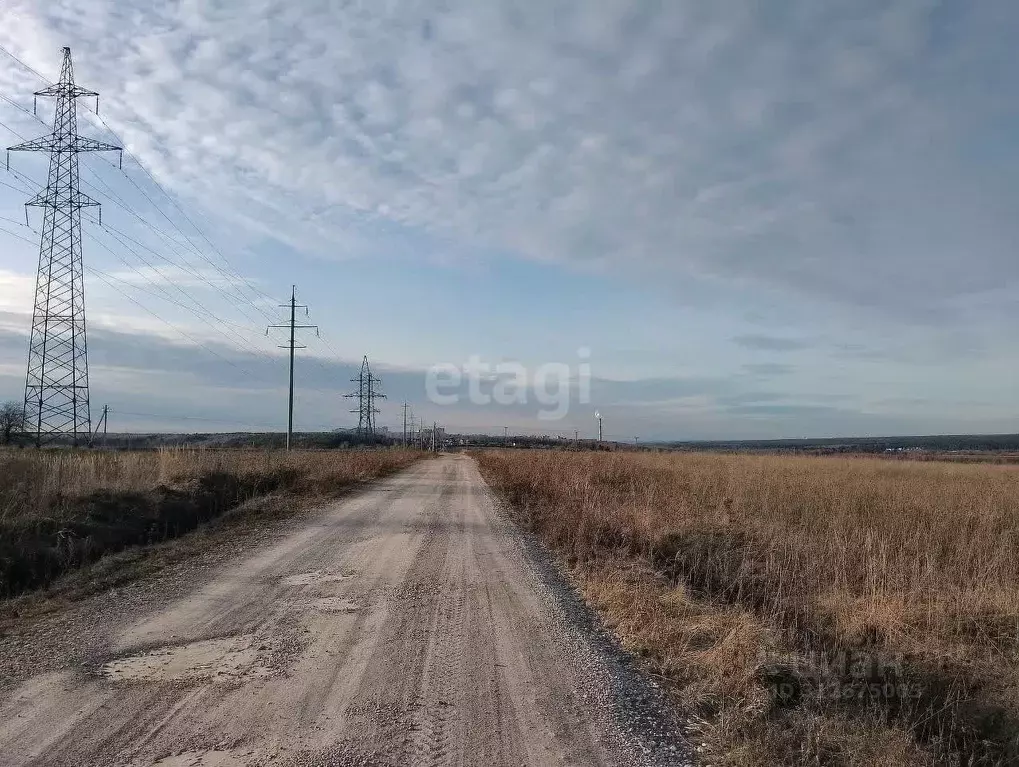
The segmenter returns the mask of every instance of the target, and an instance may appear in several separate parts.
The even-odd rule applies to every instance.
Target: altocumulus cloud
[[[1017,156],[1002,136],[1011,109],[1002,89],[1016,69],[1010,33],[1019,21],[1019,6],[1006,0],[966,4],[928,0],[747,3],[519,0],[392,1],[274,0],[222,3],[67,0],[8,0],[0,40],[39,68],[51,71],[55,47],[72,40],[89,84],[109,96],[106,115],[136,153],[169,185],[290,244],[332,253],[338,236],[355,251],[359,232],[381,222],[425,230],[532,259],[751,284],[926,319],[1017,277]]]
[[[706,436],[816,433],[996,429],[1011,400],[1010,343],[990,335],[1014,316],[1013,287],[1019,274],[1019,164],[1012,87],[1017,68],[1011,31],[1019,27],[1019,6],[1007,0],[966,4],[919,0],[790,0],[786,2],[459,0],[270,0],[147,3],[135,0],[6,0],[0,26],[0,43],[43,72],[53,73],[59,46],[72,45],[81,82],[104,93],[104,116],[157,178],[231,238],[275,254],[274,241],[323,257],[372,255],[380,232],[405,234],[415,244],[440,241],[451,260],[502,256],[612,274],[624,273],[716,300],[735,317],[752,297],[773,308],[773,325],[719,327],[719,348],[678,376],[665,364],[653,379],[594,380],[596,400],[616,424],[629,418],[642,431]],[[217,353],[252,373],[242,381],[226,362],[198,359],[205,351],[142,336],[160,323],[132,324],[137,339],[113,335],[111,318],[94,324],[96,383],[117,372],[123,391],[142,397],[149,380],[163,397],[220,391],[229,407],[234,386],[246,388],[250,421],[279,406],[279,361],[215,345]],[[2,385],[14,394],[21,387],[24,322],[0,318],[6,352]],[[337,414],[336,380],[346,384],[348,365],[307,365],[308,383],[328,388],[317,411]],[[39,84],[6,63],[0,70],[0,91],[24,95]],[[393,398],[420,393],[421,370],[388,373]],[[202,271],[163,274],[189,290],[215,274]],[[0,293],[25,294],[32,277],[14,274]],[[145,283],[150,271],[118,268],[116,279]],[[903,396],[919,392],[929,407],[908,412]],[[0,297],[0,309],[24,311],[25,301]]]

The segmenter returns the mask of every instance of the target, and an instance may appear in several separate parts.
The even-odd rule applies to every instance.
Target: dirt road
[[[109,604],[99,637],[82,657],[8,686],[0,700],[0,765],[66,765],[544,765],[687,764],[684,748],[653,684],[637,676],[590,622],[583,609],[534,544],[504,519],[471,458],[446,456],[425,462],[358,495],[332,505],[273,542],[198,573],[171,598],[152,597],[153,608],[119,615]]]

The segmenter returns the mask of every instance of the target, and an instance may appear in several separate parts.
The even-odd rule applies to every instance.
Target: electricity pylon
[[[357,430],[358,437],[374,438],[376,429],[375,417],[380,411],[375,406],[375,399],[385,399],[386,395],[377,390],[382,381],[372,374],[369,365],[367,356],[364,356],[359,374],[350,380],[358,384],[358,389],[343,396],[358,399],[358,407],[349,411],[360,415]]]
[[[286,442],[286,450],[290,451],[293,431],[294,383],[294,368],[295,350],[299,348],[303,349],[308,347],[296,343],[296,329],[314,329],[318,335],[318,325],[296,325],[296,308],[302,308],[308,316],[308,306],[296,304],[296,286],[292,286],[292,295],[291,300],[288,304],[280,305],[282,308],[290,308],[290,318],[289,323],[282,325],[271,325],[267,327],[266,336],[271,329],[289,328],[289,342],[278,347],[289,349],[289,388],[288,411],[288,426]]]
[[[34,433],[36,447],[59,436],[70,436],[74,445],[91,440],[91,433],[80,215],[82,207],[99,206],[98,202],[79,190],[78,153],[98,151],[122,151],[121,147],[77,135],[76,101],[80,96],[95,97],[98,109],[98,93],[78,86],[74,82],[70,49],[64,46],[60,82],[36,92],[35,96],[55,97],[56,101],[53,132],[49,135],[9,147],[8,151],[34,151],[51,153],[47,186],[25,205],[44,208],[33,318],[28,358],[24,407],[26,433]]]

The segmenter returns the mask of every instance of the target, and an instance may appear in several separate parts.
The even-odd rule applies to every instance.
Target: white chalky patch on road
[[[199,641],[175,647],[164,647],[109,662],[102,667],[102,674],[115,681],[159,681],[207,679],[227,681],[249,676],[265,675],[268,671],[263,667],[257,667],[258,651],[250,635]]]
[[[312,602],[312,606],[316,609],[323,612],[335,612],[348,613],[357,611],[360,606],[351,601],[335,597],[316,599]]]
[[[318,583],[328,583],[339,582],[347,579],[351,576],[343,574],[317,571],[313,572],[303,573],[283,578],[283,584],[290,586],[306,586]]]

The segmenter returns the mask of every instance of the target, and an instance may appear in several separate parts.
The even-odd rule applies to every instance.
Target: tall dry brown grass
[[[532,527],[570,561],[588,596],[630,646],[676,684],[682,702],[705,728],[718,760],[734,764],[1016,764],[1019,754],[1019,469],[1009,466],[892,462],[879,459],[677,454],[491,451],[478,454],[482,469]]]
[[[178,536],[254,498],[281,491],[293,495],[327,495],[405,467],[422,455],[418,451],[400,450],[292,451],[166,449],[157,451],[100,452],[72,450],[0,450],[0,597],[15,595],[47,584],[63,573],[129,546],[154,543]]]
[[[300,484],[300,489],[325,491],[344,488],[353,482],[371,479],[385,472],[408,465],[418,456],[414,451],[394,450],[296,450],[288,453],[277,450],[207,449],[167,448],[153,451],[0,450],[0,520],[33,515],[58,516],[69,507],[67,502],[96,492],[123,493],[146,492],[161,486],[183,486],[203,475],[217,473],[252,477],[284,474]]]

